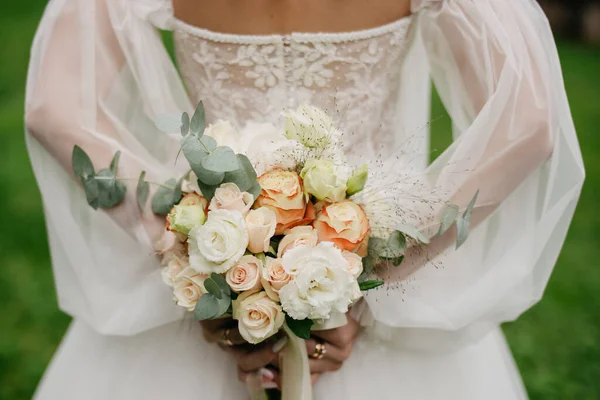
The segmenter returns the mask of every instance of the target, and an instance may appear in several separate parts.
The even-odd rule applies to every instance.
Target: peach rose
[[[266,257],[266,260],[261,271],[261,282],[268,296],[273,300],[279,303],[279,290],[291,280],[291,276],[286,272],[281,263],[281,259],[277,258]]]
[[[347,251],[343,251],[342,254],[344,258],[348,263],[348,271],[355,277],[353,278],[358,278],[361,274],[363,270],[363,266],[362,259],[358,254]]]
[[[353,252],[364,258],[367,254],[368,234],[370,230],[368,219],[363,209],[358,205],[350,200],[344,200],[340,202],[323,205],[320,213],[314,222],[313,225],[317,232],[320,242],[328,241],[334,243],[339,249]]]
[[[269,208],[265,207],[261,207],[257,209],[249,211],[245,219],[249,237],[248,249],[253,253],[259,253],[268,251],[271,239],[275,233],[277,222],[277,218],[275,212]]]
[[[177,276],[174,281],[174,294],[177,305],[184,307],[189,311],[193,311],[198,300],[206,291],[204,284],[205,279],[208,277],[207,275],[199,274],[193,269],[188,267],[179,274]]]
[[[277,258],[282,258],[286,251],[299,246],[307,246],[312,247],[316,246],[318,239],[317,233],[312,226],[297,226],[285,232],[285,235],[280,242],[278,247]]]
[[[237,185],[233,183],[223,183],[220,187],[215,190],[215,193],[210,203],[209,208],[212,211],[220,209],[224,209],[232,211],[237,211],[246,216],[254,201],[254,198],[252,194],[245,192],[241,192]]]
[[[296,172],[288,171],[281,169],[273,169],[257,178],[262,190],[256,202],[256,207],[267,207],[273,210],[277,217],[277,225],[275,234],[280,235],[287,229],[296,225],[305,219],[306,209],[306,204],[303,190],[302,181]]]
[[[259,259],[251,255],[245,255],[230,269],[227,272],[225,278],[232,290],[238,293],[258,289],[261,287],[261,279],[260,281],[262,263]]]

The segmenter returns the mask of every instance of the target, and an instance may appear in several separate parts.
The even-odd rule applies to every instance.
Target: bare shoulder
[[[371,28],[392,22],[410,14],[410,0],[217,0],[173,0],[174,11],[177,18],[193,25],[215,31],[242,34],[260,34],[302,32],[336,32]]]

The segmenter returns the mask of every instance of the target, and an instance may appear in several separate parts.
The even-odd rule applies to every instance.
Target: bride
[[[36,393],[36,399],[245,399],[245,383],[256,378],[265,388],[276,387],[278,354],[284,342],[248,349],[228,321],[198,325],[172,303],[168,288],[163,284],[154,250],[159,249],[165,221],[138,210],[132,185],[124,203],[107,211],[93,211],[71,173],[70,160],[74,144],[86,149],[96,166],[107,167],[114,152],[121,150],[120,177],[137,177],[142,169],[156,182],[184,171],[174,163],[179,137],[158,132],[153,122],[158,114],[189,110],[203,99],[209,122],[224,118],[242,128],[249,122],[280,124],[281,111],[309,102],[333,114],[343,132],[348,156],[373,161],[392,175],[402,165],[439,189],[434,195],[464,207],[479,189],[469,240],[459,251],[447,246],[448,238],[434,238],[425,261],[417,254],[407,257],[404,268],[379,271],[388,284],[367,294],[351,311],[348,326],[316,333],[306,344],[309,355],[327,348],[326,357],[310,359],[316,399],[363,399],[374,394],[383,399],[521,399],[527,396],[498,324],[514,319],[540,299],[563,242],[584,180],[583,165],[564,89],[556,50],[546,19],[534,0],[303,0],[80,0],[51,0],[48,5],[34,42],[28,78],[26,114],[28,149],[44,202],[59,303],[73,320]],[[453,121],[454,144],[428,167],[428,136],[430,76]],[[178,70],[163,46],[157,28],[173,30]],[[414,207],[411,218],[424,229],[431,211]]]

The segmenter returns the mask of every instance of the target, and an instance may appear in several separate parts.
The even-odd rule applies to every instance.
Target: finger
[[[229,339],[233,345],[239,345],[248,343],[241,335],[237,327],[236,326],[230,327],[226,326],[218,329],[208,329],[204,330],[204,336],[206,340],[210,343],[222,343],[226,345],[225,340]]]
[[[277,357],[277,353],[273,352],[272,345],[268,344],[260,346],[254,346],[250,349],[248,349],[237,347],[231,347],[229,351],[233,354],[239,367],[246,372],[257,370],[273,362]]]
[[[346,344],[344,348],[340,348],[332,344],[327,342],[323,342],[325,349],[323,355],[323,359],[328,359],[337,362],[342,362],[346,361],[349,357],[352,349],[352,342]],[[306,345],[307,353],[309,357],[315,353],[317,342],[314,338],[312,338],[305,341]]]
[[[353,342],[359,332],[359,326],[357,322],[350,318],[348,318],[348,323],[341,327],[333,329],[328,330],[312,331],[311,335],[322,339],[338,347],[343,348],[347,344]]]
[[[278,373],[272,370],[267,368],[263,368],[257,371],[246,372],[238,368],[238,379],[243,383],[253,390],[264,389],[274,389],[279,387],[279,383],[280,379]]]
[[[340,369],[343,363],[333,361],[325,358],[320,360],[314,359],[310,359],[309,362],[311,374],[314,373],[318,373],[331,372],[336,371]]]
[[[321,376],[321,374],[317,373],[313,373],[315,374],[311,374],[311,382],[313,385],[317,383]]]

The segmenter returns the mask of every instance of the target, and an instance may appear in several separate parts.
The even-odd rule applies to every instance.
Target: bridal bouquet
[[[393,223],[383,207],[371,207],[371,203],[391,198],[390,192],[371,184],[369,195],[360,196],[370,176],[367,165],[349,166],[341,147],[342,132],[333,125],[331,118],[318,108],[308,105],[284,113],[285,120],[282,130],[268,124],[249,123],[240,133],[227,121],[218,121],[206,127],[204,109],[201,102],[192,117],[187,114],[162,116],[155,122],[158,128],[169,133],[181,131],[181,151],[189,163],[190,171],[179,178],[160,183],[151,200],[152,212],[166,217],[166,228],[175,244],[163,255],[162,277],[173,288],[174,302],[194,313],[197,320],[214,319],[229,315],[237,320],[240,333],[249,343],[258,344],[282,329],[298,338],[309,339],[311,329],[330,329],[346,323],[345,314],[351,305],[361,297],[361,291],[373,289],[385,283],[374,278],[376,265],[384,263],[389,266],[399,266],[408,247],[427,245],[428,239],[415,226]],[[119,156],[117,152],[109,168],[96,172],[90,159],[81,147],[75,146],[72,159],[74,174],[80,178],[90,205],[95,208],[108,208],[119,204],[125,198],[126,186],[117,175]],[[474,199],[461,216],[457,207],[448,203],[441,214],[439,233],[445,232],[456,222],[459,245],[465,241]],[[151,185],[143,171],[138,179],[136,193],[141,213],[145,209]],[[300,358],[288,357],[308,365],[304,345],[295,343]],[[311,376],[304,370],[304,379]]]

